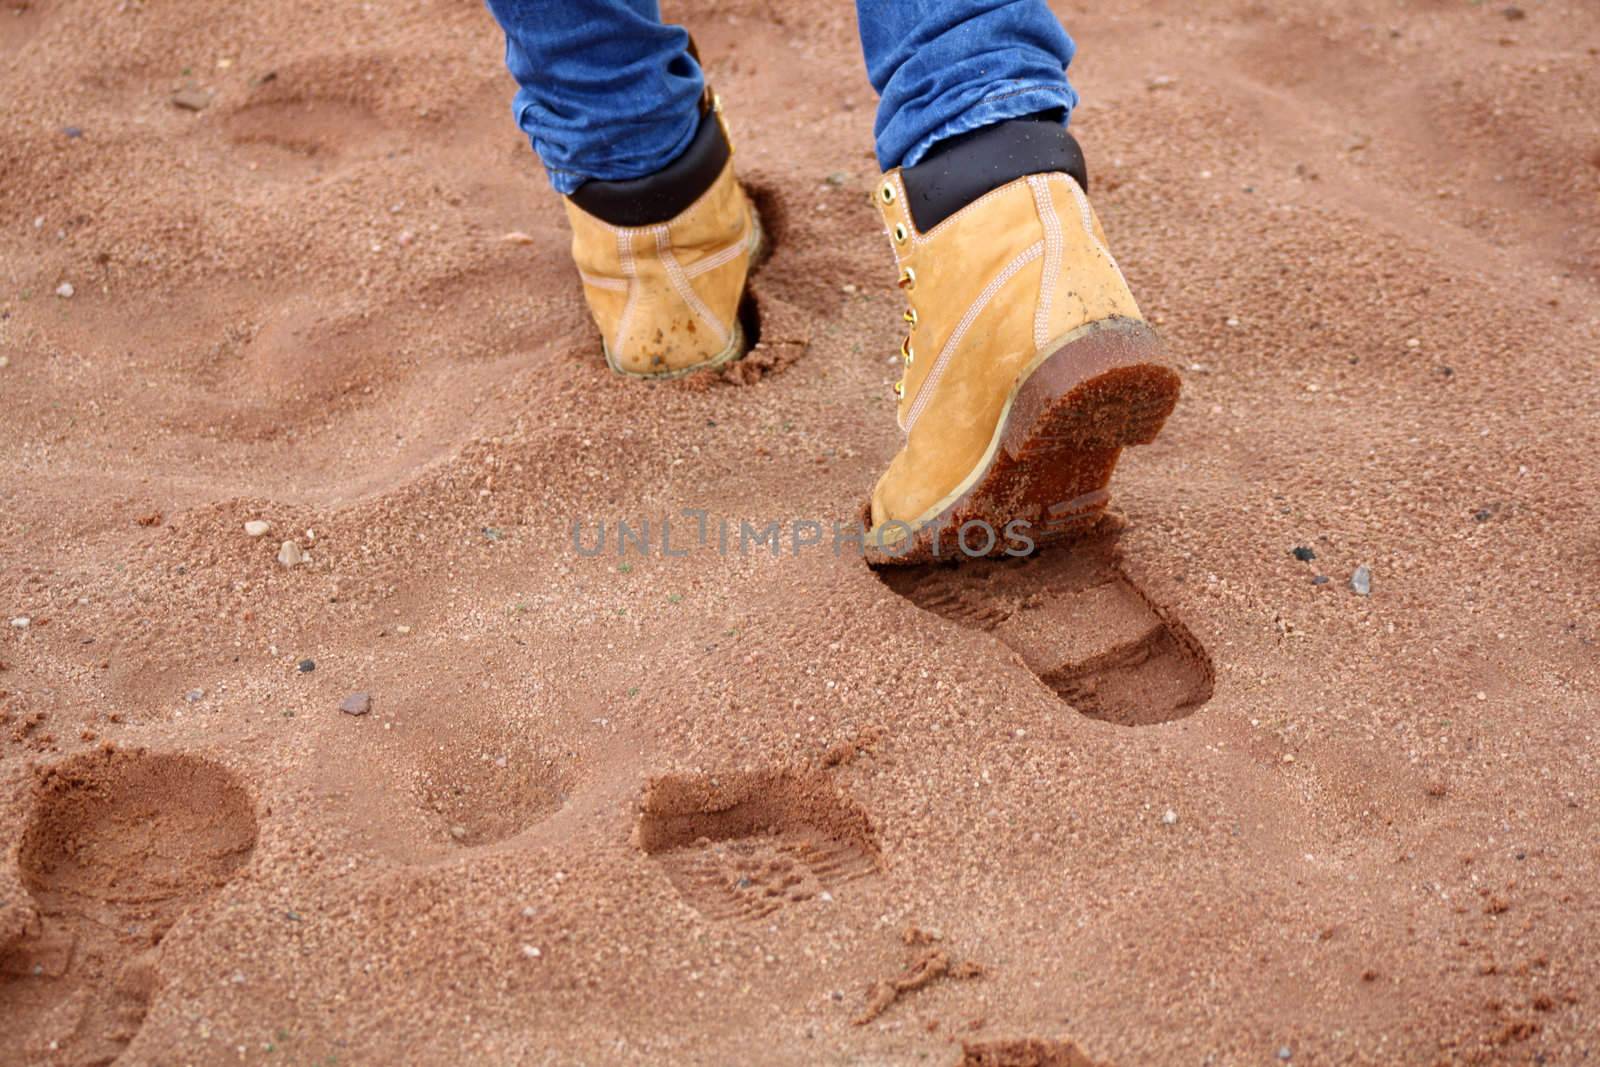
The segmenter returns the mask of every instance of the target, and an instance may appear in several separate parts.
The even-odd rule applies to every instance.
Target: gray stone
[[[207,91],[191,87],[179,90],[172,97],[172,103],[180,109],[198,112],[208,107],[212,100],[211,94]]]
[[[1370,568],[1364,564],[1357,567],[1350,580],[1350,587],[1358,596],[1370,596],[1372,576]]]

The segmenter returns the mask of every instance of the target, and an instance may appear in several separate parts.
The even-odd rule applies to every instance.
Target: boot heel
[[[1100,519],[1110,498],[1108,486],[1123,447],[1153,442],[1176,404],[1181,384],[1153,330],[1135,319],[1111,319],[1087,325],[1046,347],[1015,389],[985,468],[916,535],[908,548],[870,553],[876,563],[906,563],[970,553],[972,541],[963,544],[951,533],[976,520],[999,532],[1017,521],[1035,547],[1079,535]],[[1016,541],[1002,537],[983,554],[995,556],[1015,551]]]
[[[1121,319],[1092,324],[1049,349],[1019,387],[1003,425],[995,463],[979,487],[982,498],[1032,525],[1036,544],[1070,537],[1097,521],[1110,499],[1108,485],[1123,447],[1154,442],[1176,404],[1182,382],[1166,360],[1159,337],[1141,321]]]
[[[1016,458],[1068,448],[1076,450],[1114,449],[1153,442],[1176,404],[1182,382],[1169,364],[1158,336],[1142,322],[1115,318],[1076,332],[1048,350],[1018,389],[1002,430],[1001,449]]]

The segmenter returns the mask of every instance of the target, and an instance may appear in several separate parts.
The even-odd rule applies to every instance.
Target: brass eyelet
[[[904,224],[898,223],[894,227],[893,232],[895,241],[902,243],[908,239],[908,230]]]
[[[880,188],[879,192],[880,198],[884,204],[892,204],[895,199],[895,191],[891,183],[885,183]]]
[[[894,386],[894,392],[897,397],[903,397],[904,393],[904,381],[902,380],[896,382]]]
[[[903,314],[904,321],[914,328],[919,323],[918,315],[915,308],[908,308]]]
[[[911,339],[909,335],[903,340],[901,347],[901,353],[903,361],[907,366],[911,365],[914,361],[914,352],[911,343]]]
[[[916,284],[916,277],[914,269],[908,266],[902,268],[901,276],[897,284],[902,288],[908,290],[914,289]]]

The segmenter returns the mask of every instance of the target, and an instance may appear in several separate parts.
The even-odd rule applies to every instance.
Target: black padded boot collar
[[[716,111],[708,109],[703,114],[695,136],[681,155],[662,170],[642,178],[616,181],[588,180],[570,195],[570,199],[585,212],[611,225],[627,227],[647,226],[669,221],[683,212],[711,187],[729,160],[731,151]]]
[[[1058,119],[1042,116],[1005,121],[941,142],[919,163],[901,170],[911,216],[919,232],[925,232],[985,194],[1028,174],[1059,172],[1070,174],[1086,190],[1088,185],[1085,160],[1077,142]]]

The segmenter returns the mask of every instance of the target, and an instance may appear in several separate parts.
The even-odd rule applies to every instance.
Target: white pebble
[[[64,282],[56,288],[55,293],[58,297],[64,298],[70,298],[74,296],[75,292],[74,286],[69,282]]]
[[[253,538],[261,537],[271,530],[271,524],[264,520],[250,520],[243,524],[244,533]]]
[[[1161,818],[1164,825],[1175,825],[1178,821],[1178,816],[1174,809],[1167,809],[1163,814]]]
[[[540,958],[542,954],[540,949],[536,946],[525,943],[522,947],[522,953],[527,957],[531,959],[536,959]]]
[[[279,563],[286,567],[293,567],[302,563],[305,557],[303,552],[296,541],[284,541],[280,547],[277,557]]]
[[[31,626],[31,618],[26,616],[19,616],[11,619],[11,624],[14,628],[23,629]]]

